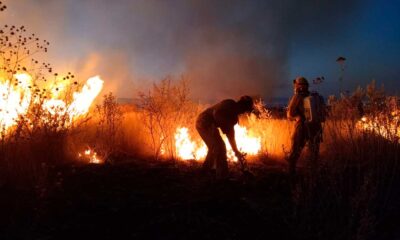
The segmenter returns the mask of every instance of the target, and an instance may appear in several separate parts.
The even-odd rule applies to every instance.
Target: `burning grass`
[[[250,166],[256,176],[254,185],[246,185],[250,190],[253,186],[255,192],[249,195],[244,191],[245,203],[261,212],[272,207],[253,199],[257,192],[284,187],[291,191],[285,200],[291,213],[283,210],[280,212],[288,225],[287,230],[297,236],[308,238],[357,238],[362,239],[375,234],[371,229],[379,229],[381,222],[387,221],[385,217],[398,199],[393,189],[399,186],[398,166],[399,158],[399,142],[392,138],[387,137],[386,132],[395,133],[391,129],[397,124],[393,109],[378,112],[366,105],[365,117],[370,120],[364,120],[357,114],[356,105],[344,97],[331,104],[331,114],[324,126],[324,139],[318,168],[312,173],[308,167],[308,157],[305,150],[299,163],[300,173],[295,183],[289,184],[289,179],[285,174],[285,157],[290,145],[290,137],[293,130],[293,123],[286,120],[273,118],[268,115],[253,114],[241,117],[239,125],[235,127],[238,146],[242,151],[247,152]],[[203,197],[210,192],[197,192],[196,187],[202,184],[196,172],[200,167],[206,149],[194,128],[195,116],[207,106],[200,106],[190,101],[187,86],[169,81],[156,86],[146,95],[142,95],[142,103],[138,106],[119,105],[112,94],[105,95],[102,103],[90,111],[88,117],[65,125],[52,124],[41,117],[34,118],[44,123],[40,129],[34,126],[23,128],[22,123],[30,125],[27,119],[19,120],[6,139],[2,140],[2,164],[6,164],[8,172],[21,173],[19,168],[29,166],[33,174],[34,183],[46,192],[51,191],[53,185],[48,182],[49,177],[61,162],[72,164],[72,159],[94,168],[81,181],[101,170],[107,179],[107,171],[125,172],[118,167],[123,163],[134,168],[129,174],[137,174],[138,169],[148,168],[150,178],[139,179],[141,183],[152,182],[152,171],[160,171],[166,163],[170,171],[180,176],[179,184],[187,186],[196,197]],[[231,171],[234,177],[240,178],[233,156],[229,155]],[[24,138],[19,129],[31,130],[29,138]],[[173,178],[170,173],[158,177],[168,179]],[[111,165],[120,170],[107,170]],[[33,116],[30,109],[24,116]],[[176,196],[164,201],[176,201]],[[341,108],[342,113],[334,112]],[[16,179],[17,173],[10,177]],[[347,110],[343,112],[343,103]],[[275,196],[273,192],[269,192],[270,196]],[[37,108],[43,113],[44,108]],[[153,198],[157,193],[150,193]],[[168,160],[158,161],[162,158]]]
[[[49,89],[48,94],[43,89],[43,95],[35,94],[31,86],[34,85],[30,76],[26,74],[21,75],[15,74],[15,79],[20,83],[17,85],[10,85],[10,81],[4,79],[1,83],[2,94],[0,100],[0,123],[1,127],[0,138],[1,171],[3,172],[3,177],[10,179],[27,181],[32,182],[46,175],[44,172],[43,164],[49,164],[51,165],[64,162],[71,157],[68,147],[68,141],[76,132],[76,127],[88,120],[86,115],[90,106],[94,99],[101,90],[103,81],[97,77],[89,79],[87,83],[83,85],[81,89],[76,89],[68,99],[66,91],[73,90],[73,87],[66,87],[63,94],[60,89],[53,95]]]
[[[290,148],[290,136],[293,126],[290,122],[282,119],[259,119],[254,115],[250,115],[242,118],[240,124],[235,125],[235,137],[239,150],[247,154],[248,160],[254,160],[261,157],[266,157],[273,158],[277,160],[285,158],[285,149]],[[177,127],[175,134],[175,149],[177,158],[183,160],[203,160],[205,157],[207,152],[207,148],[197,133],[190,134],[188,127]],[[236,162],[237,160],[233,151],[226,137],[223,135],[223,139],[227,147],[227,152],[228,160]]]
[[[39,88],[32,89],[33,81],[31,76],[25,73],[18,74],[13,75],[14,80],[8,80],[0,79],[0,126],[2,130],[1,138],[6,138],[8,134],[15,129],[15,127],[27,114],[32,113],[33,109],[37,109],[36,114],[40,114],[43,122],[50,122],[55,119],[66,120],[58,124],[72,124],[72,122],[77,120],[84,115],[88,113],[90,106],[101,90],[104,82],[98,76],[91,78],[83,85],[82,89],[74,92],[70,100],[67,92],[74,90],[64,82],[62,87],[56,84],[48,88],[44,87],[40,91]],[[27,120],[29,125],[37,124],[32,117],[28,116]],[[10,82],[17,81],[14,85]]]

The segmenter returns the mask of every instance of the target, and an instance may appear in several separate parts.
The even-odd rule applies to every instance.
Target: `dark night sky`
[[[238,0],[70,0],[7,0],[8,9],[0,17],[2,23],[23,25],[52,43],[48,59],[62,71],[74,70],[81,79],[99,73],[107,83],[107,87],[122,97],[133,97],[138,89],[143,89],[149,84],[169,74],[177,76],[184,74],[190,79],[194,98],[209,101],[227,97],[235,98],[243,94],[258,94],[264,96],[287,96],[291,94],[291,79],[302,74],[310,80],[319,76],[325,76],[325,82],[317,87],[324,94],[338,93],[339,66],[335,61],[339,55],[347,58],[344,81],[346,89],[353,89],[358,85],[364,85],[374,79],[392,93],[399,93],[400,82],[396,80],[400,73],[400,13],[400,1],[346,0],[329,1],[317,0],[244,1]]]

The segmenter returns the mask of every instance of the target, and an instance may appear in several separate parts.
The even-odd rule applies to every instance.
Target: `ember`
[[[90,148],[88,148],[82,153],[78,153],[78,158],[82,159],[87,162],[93,164],[100,164],[104,163],[104,161],[98,157],[96,152]]]

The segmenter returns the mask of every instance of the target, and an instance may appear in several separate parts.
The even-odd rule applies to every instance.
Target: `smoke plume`
[[[6,2],[8,9],[1,17],[1,21],[23,25],[50,41],[52,45],[49,60],[61,69],[74,70],[81,78],[99,74],[108,82],[108,88],[123,97],[131,97],[149,81],[156,81],[168,75],[186,75],[190,81],[193,97],[202,101],[213,101],[223,98],[235,98],[244,94],[267,96],[272,96],[277,89],[290,86],[287,63],[291,45],[298,39],[304,37],[312,38],[316,34],[334,38],[335,34],[358,7],[358,1],[346,1],[310,0],[300,1],[290,0],[252,1],[230,0],[207,1],[201,0],[173,0],[169,1],[143,0],[132,1],[128,0],[109,1],[103,0],[14,0]]]

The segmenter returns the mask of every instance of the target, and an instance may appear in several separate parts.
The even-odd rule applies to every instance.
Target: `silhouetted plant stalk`
[[[140,107],[143,112],[143,121],[151,138],[152,149],[156,158],[159,158],[163,150],[168,156],[175,158],[175,142],[174,135],[177,127],[190,126],[193,130],[195,117],[198,112],[198,107],[190,101],[189,96],[190,92],[187,83],[187,81],[183,76],[178,82],[174,83],[171,77],[167,77],[159,82],[158,84],[153,84],[153,88],[146,93],[142,92],[139,95],[140,103]]]
[[[0,1],[0,11],[3,11],[7,9],[7,7],[4,3]]]
[[[71,123],[70,116],[56,107],[47,110],[43,104],[54,95],[68,105],[72,100],[72,93],[78,89],[79,85],[72,72],[62,76],[54,72],[51,64],[39,60],[41,53],[46,53],[50,44],[47,40],[41,39],[34,34],[29,33],[25,26],[5,25],[0,26],[0,86],[4,88],[0,100],[7,106],[10,94],[21,86],[21,80],[17,79],[16,74],[27,74],[32,78],[30,82],[22,96],[26,98],[29,106],[23,114],[19,114],[14,120],[15,124],[10,127],[6,127],[0,118],[0,166],[2,178],[15,179],[15,177],[26,178],[28,182],[46,175],[43,171],[43,164],[55,164],[66,159],[65,151],[66,139],[72,129],[81,122]],[[0,11],[4,11],[7,7],[0,1]],[[57,112],[53,115],[48,111]],[[30,95],[26,94],[29,90]]]
[[[397,97],[386,96],[383,88],[375,88],[375,82],[371,82],[365,89],[359,88],[353,93],[338,99],[330,97],[329,101],[330,109],[330,115],[325,125],[324,142],[322,146],[321,158],[316,172],[310,173],[305,169],[303,176],[293,190],[294,216],[297,231],[307,238],[326,239],[373,239],[377,225],[388,212],[389,206],[393,206],[394,202],[393,194],[399,183],[399,162],[400,144],[397,138],[387,137],[386,133],[392,132],[392,123],[397,121],[392,115],[398,111],[399,101]],[[382,131],[370,130],[361,126],[359,121],[363,116],[374,120]],[[396,127],[400,127],[397,122]]]
[[[96,129],[96,140],[97,138],[96,149],[100,150],[101,157],[105,160],[109,160],[110,156],[117,153],[121,151],[121,142],[123,138],[122,133],[123,135],[122,129],[123,113],[120,106],[117,102],[115,96],[111,92],[103,96],[103,101],[101,105],[97,105],[96,111],[98,115],[98,121]]]

